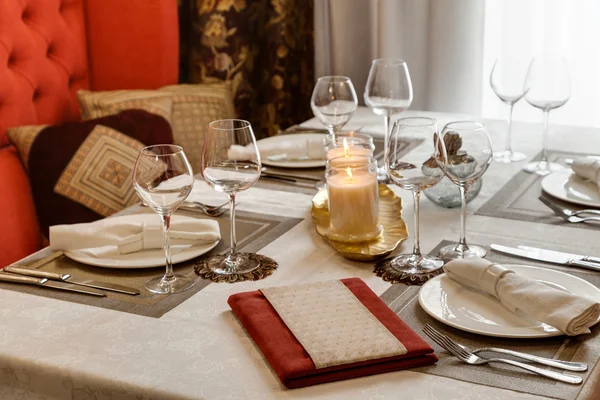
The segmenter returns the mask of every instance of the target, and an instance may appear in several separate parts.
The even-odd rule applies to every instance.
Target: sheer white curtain
[[[556,124],[591,126],[600,126],[600,120],[596,113],[600,106],[600,1],[596,0],[486,0],[485,13],[484,56],[482,80],[482,116],[491,118],[504,119],[507,114],[507,108],[494,94],[489,84],[489,75],[495,58],[502,54],[508,54],[529,57],[538,54],[560,54],[566,58],[570,74],[571,88],[571,99],[562,107],[551,112],[550,122]],[[541,112],[522,100],[515,106],[514,119],[538,122],[542,119]]]
[[[315,0],[315,38],[316,56],[315,67],[317,76],[336,74],[349,76],[354,83],[361,102],[365,84],[372,59],[384,57],[402,58],[407,61],[413,82],[414,100],[411,109],[458,112],[478,115],[481,111],[483,42],[484,2],[478,0]]]

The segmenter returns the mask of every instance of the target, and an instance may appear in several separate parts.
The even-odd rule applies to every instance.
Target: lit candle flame
[[[348,176],[351,181],[353,178],[352,171],[351,173],[351,168],[349,167],[347,167],[346,170]]]
[[[343,138],[343,145],[346,158],[347,157],[349,156],[349,147],[346,138]]]

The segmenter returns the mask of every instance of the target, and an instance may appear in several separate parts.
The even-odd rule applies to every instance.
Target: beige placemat
[[[298,180],[298,184],[291,182],[262,178],[259,181],[256,186],[268,189],[307,194],[316,194],[317,190],[315,187],[316,182],[314,179],[324,179],[325,168],[295,169],[268,167],[264,167],[266,172],[291,174]],[[409,152],[423,142],[423,139],[413,138],[407,138],[402,141],[402,145],[399,151],[405,154]],[[380,165],[383,161],[384,155],[384,139],[374,138],[374,146],[375,144],[374,156]],[[309,177],[313,179],[304,179],[301,177]]]
[[[600,223],[569,223],[557,215],[540,201],[538,199],[542,192],[541,182],[544,177],[520,171],[501,189],[476,211],[475,215],[480,215],[524,221],[542,223],[552,225],[563,225],[568,224],[569,226],[583,229],[600,230]],[[586,154],[556,151],[549,151],[549,160],[566,166],[565,159],[570,158],[584,157]],[[553,198],[554,202],[568,209],[577,210],[585,208]],[[541,153],[535,159],[540,160]],[[485,185],[485,175],[483,179]]]
[[[142,294],[135,296],[106,291],[107,296],[103,298],[22,284],[0,283],[0,288],[62,300],[158,318],[208,285],[211,281],[200,278],[193,272],[196,259],[174,265],[174,271],[196,280],[194,286],[185,292],[166,295],[152,294],[144,288],[144,283],[151,278],[164,274],[164,267],[140,269],[113,269],[90,266],[76,262],[63,255],[53,259],[51,250],[47,249],[42,255],[46,260],[27,259],[18,265],[30,266],[37,269],[64,274],[70,274],[78,279],[89,279],[120,284],[138,289]],[[238,240],[238,251],[256,252],[285,233],[301,221],[301,219],[259,214],[241,211],[236,211],[236,232]],[[198,259],[228,250],[230,233],[229,216],[225,214],[217,219],[223,239],[215,249]],[[152,213],[146,208],[134,206],[126,213]],[[177,211],[178,214],[200,218],[209,218],[199,213]]]
[[[577,399],[580,392],[588,390],[595,378],[589,379],[600,357],[600,329],[598,325],[592,328],[592,334],[575,337],[562,336],[542,339],[516,339],[496,338],[468,333],[445,325],[430,317],[419,305],[418,294],[420,287],[396,284],[381,295],[381,299],[406,323],[426,340],[434,349],[440,360],[436,365],[414,369],[416,371],[451,378],[478,384],[560,399],[571,400]],[[422,332],[422,326],[427,323],[460,343],[473,349],[483,347],[501,347],[534,354],[551,358],[588,363],[589,369],[584,373],[575,373],[585,379],[583,384],[577,386],[558,382],[506,365],[471,366],[463,363],[441,348]],[[490,251],[486,258],[502,264],[526,264],[558,270],[577,276],[600,287],[600,273],[583,269],[567,268],[541,263],[526,261]],[[444,241],[431,252],[436,255],[438,249],[452,242]],[[480,242],[484,247],[490,243]]]
[[[260,290],[293,334],[310,356],[317,369],[407,354],[407,349],[356,297],[340,280],[329,280],[298,285],[266,288]]]

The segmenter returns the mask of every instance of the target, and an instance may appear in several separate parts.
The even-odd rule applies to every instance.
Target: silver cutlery
[[[600,216],[600,210],[586,209],[577,211],[573,211],[566,208],[564,208],[553,202],[545,196],[540,196],[539,200],[552,210],[558,215],[567,221],[573,223],[577,223],[589,221],[600,221],[600,217],[579,217],[579,215],[590,214]]]
[[[524,369],[542,376],[566,383],[573,384],[580,384],[584,381],[581,377],[564,373],[555,372],[550,370],[544,369],[528,364],[512,360],[500,358],[485,358],[478,356],[473,353],[466,350],[448,337],[438,332],[427,324],[423,328],[424,333],[440,346],[448,351],[464,363],[472,365],[484,365],[490,363],[501,363],[510,365]]]
[[[556,251],[536,248],[527,246],[518,246],[518,248],[514,248],[496,244],[492,244],[490,247],[495,251],[530,259],[558,264],[581,267],[593,270],[600,271],[600,258],[596,257]]]
[[[58,282],[52,281],[46,278],[38,278],[19,275],[4,272],[0,272],[0,281],[15,283],[26,284],[73,292],[101,297],[105,297],[106,294],[98,290],[63,282]]]
[[[316,190],[315,183],[312,183],[300,182],[296,179],[280,176],[273,175],[264,173],[261,173],[261,178],[268,179],[266,180],[271,180],[285,182],[292,184],[295,186],[307,188],[314,189]]]
[[[195,201],[184,201],[184,203],[178,208],[185,211],[197,211],[199,210],[206,215],[212,217],[217,217],[223,214],[228,211],[228,208],[229,202],[227,202],[217,206],[213,206],[199,202]],[[236,205],[240,203],[236,203]]]
[[[140,290],[122,285],[92,280],[79,280],[73,277],[69,274],[61,274],[16,266],[5,266],[4,271],[20,275],[32,277],[43,278],[53,281],[58,281],[88,287],[127,294],[130,295],[140,295]]]
[[[273,171],[264,166],[261,170],[262,174],[271,176],[295,179],[301,179],[318,182],[324,178],[318,177],[307,175],[288,172]]]
[[[510,355],[516,357],[541,364],[561,369],[572,371],[587,371],[588,367],[587,363],[574,362],[558,360],[534,355],[507,349],[490,347],[486,347],[475,349],[471,349],[459,343],[454,342],[459,346],[470,353],[477,354],[481,352],[492,352]],[[450,340],[447,336],[436,330],[431,325],[427,324],[423,327],[424,332],[426,329],[433,335],[439,335],[447,337]]]

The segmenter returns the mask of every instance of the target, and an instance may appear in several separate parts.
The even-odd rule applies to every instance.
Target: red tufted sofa
[[[80,89],[100,90],[123,89],[153,89],[178,82],[178,33],[176,0],[0,0],[0,268],[39,249],[41,241],[27,175],[13,147],[9,145],[5,133],[7,128],[20,125],[53,124],[78,120],[80,115],[75,93]]]

